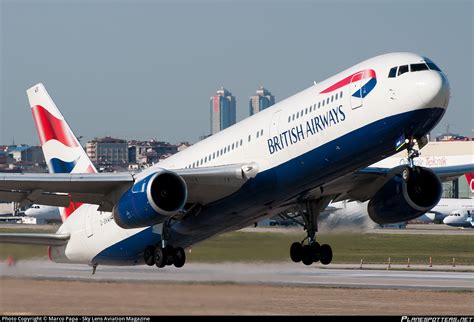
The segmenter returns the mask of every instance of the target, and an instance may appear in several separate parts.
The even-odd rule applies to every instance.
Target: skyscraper
[[[227,90],[222,86],[216,93],[216,95],[212,96],[210,99],[211,129],[211,133],[214,134],[236,123],[236,100],[234,96]]]
[[[250,97],[249,106],[250,111],[250,115],[252,115],[258,113],[258,112],[263,110],[272,105],[275,104],[275,97],[266,89],[262,86],[256,91],[256,95]]]

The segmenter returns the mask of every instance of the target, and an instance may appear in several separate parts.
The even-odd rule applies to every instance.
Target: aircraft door
[[[355,74],[352,76],[349,88],[349,92],[351,104],[351,109],[356,109],[362,107],[363,103],[362,88],[362,72],[359,73]]]

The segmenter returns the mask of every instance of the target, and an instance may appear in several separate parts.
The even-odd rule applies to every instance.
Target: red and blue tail
[[[40,83],[27,90],[27,93],[33,116],[40,140],[45,159],[48,165],[49,173],[96,173],[97,171],[62,115],[42,84]],[[61,216],[64,221],[82,204],[71,202],[69,207],[60,209]]]

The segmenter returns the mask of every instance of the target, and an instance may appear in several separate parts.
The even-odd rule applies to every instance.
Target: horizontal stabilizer
[[[30,233],[0,233],[0,243],[25,244],[39,245],[52,246],[60,246],[66,244],[70,238],[70,234],[52,234]]]

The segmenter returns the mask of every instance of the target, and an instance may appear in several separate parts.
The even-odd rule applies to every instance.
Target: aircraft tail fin
[[[44,155],[50,173],[97,173],[96,169],[62,115],[43,85],[40,83],[27,90],[27,93],[33,116]],[[71,202],[69,207],[60,209],[61,215],[63,221],[77,209],[82,204]]]
[[[470,172],[472,173],[466,173],[465,176],[467,180],[468,184],[470,188],[471,193],[474,193],[474,172]]]

